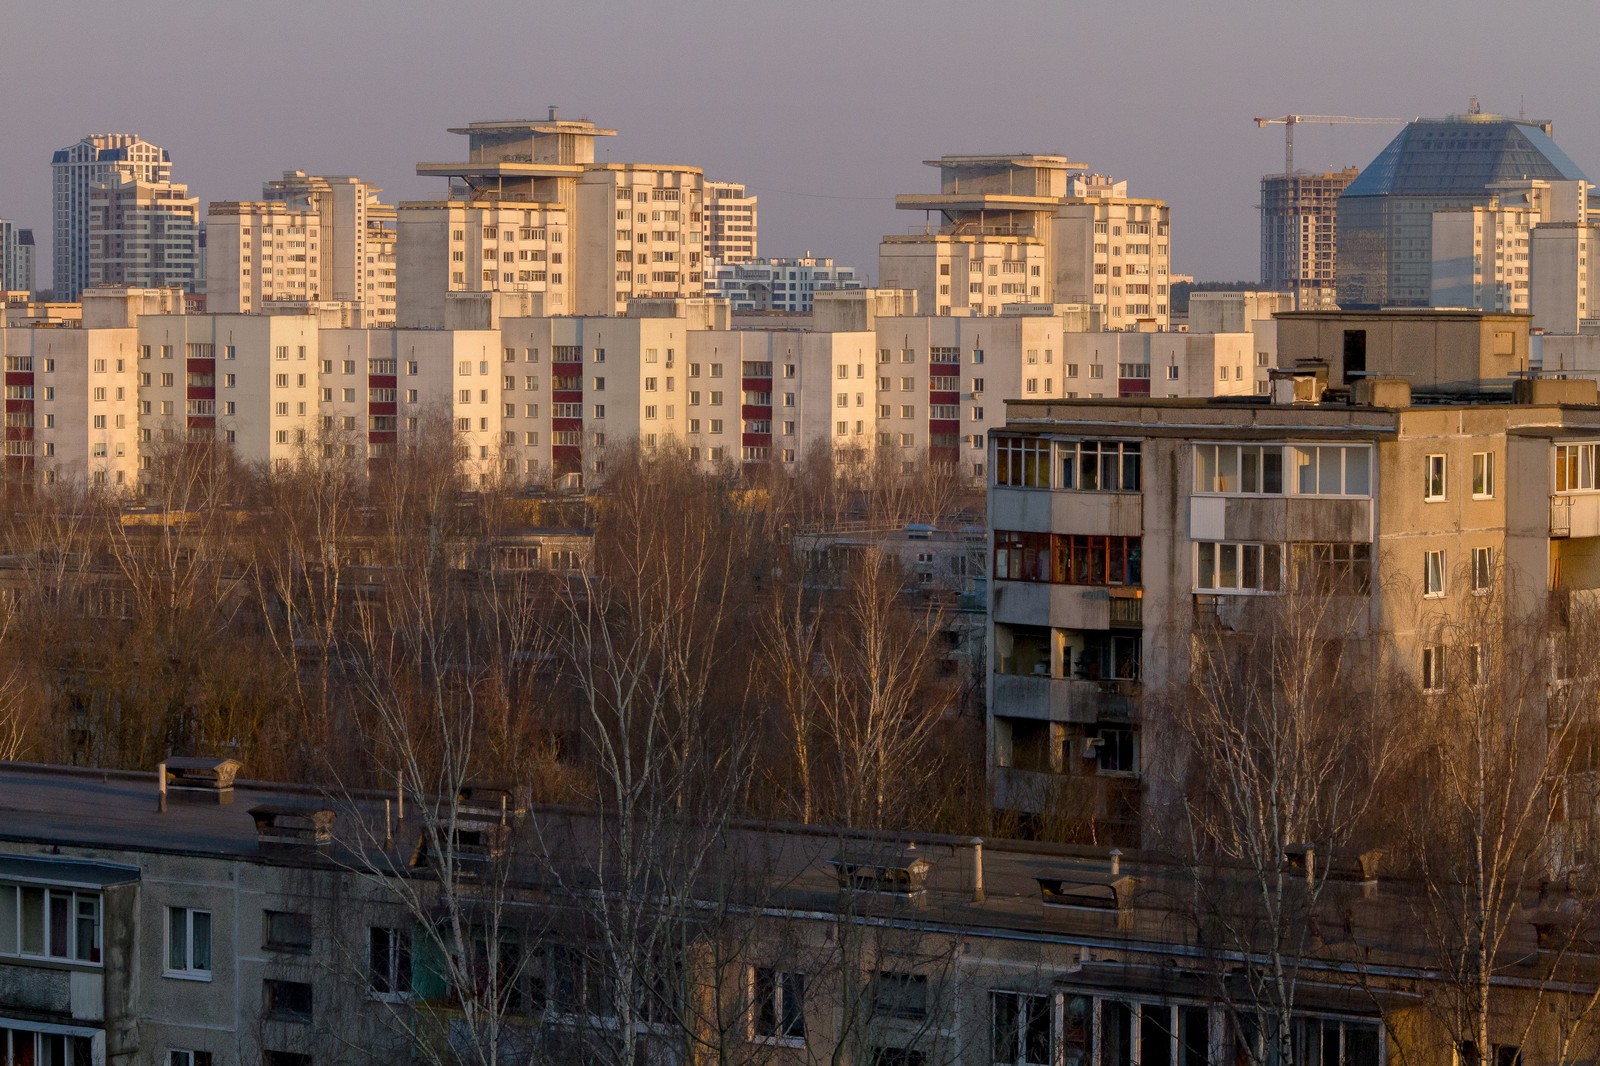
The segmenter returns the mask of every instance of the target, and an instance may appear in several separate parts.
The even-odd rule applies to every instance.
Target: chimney
[[[243,764],[233,759],[205,757],[169,757],[161,766],[159,787],[163,803],[169,793],[173,800],[224,805],[232,803],[234,780]]]
[[[335,813],[332,809],[316,803],[286,803],[261,804],[249,810],[258,834],[258,841],[263,850],[304,852],[325,850],[331,839],[331,827]]]
[[[554,122],[558,120],[558,109],[556,105],[549,105],[548,110],[548,121]]]

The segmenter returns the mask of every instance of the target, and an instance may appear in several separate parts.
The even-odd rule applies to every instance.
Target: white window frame
[[[1421,688],[1424,693],[1435,694],[1445,692],[1445,672],[1446,666],[1445,647],[1441,645],[1427,645],[1422,648],[1421,679]]]
[[[1425,456],[1425,469],[1424,502],[1441,502],[1447,499],[1447,456],[1441,453],[1432,453]]]
[[[749,1015],[749,1039],[753,1042],[789,1047],[804,1047],[806,1042],[805,992],[806,974],[796,971],[787,971],[772,967],[751,966],[748,971],[748,991],[751,1007]],[[762,973],[770,975],[774,1032],[763,1032],[760,1026],[761,1008],[759,997]],[[785,1016],[791,1010],[789,1002],[795,981],[798,981],[798,1010],[794,1011],[793,1017],[798,1023],[797,1030]]]
[[[1478,546],[1470,549],[1471,573],[1471,591],[1476,595],[1486,595],[1492,587],[1494,574],[1494,550],[1492,546]]]
[[[1423,592],[1424,598],[1443,598],[1447,593],[1447,555],[1444,549],[1425,550]]]
[[[1495,454],[1491,452],[1478,452],[1473,454],[1472,491],[1472,499],[1493,499],[1496,493],[1495,476]]]
[[[166,919],[164,924],[163,975],[169,978],[209,982],[213,979],[215,952],[213,913],[208,910],[169,905],[165,907]],[[206,943],[205,959],[201,960],[196,951],[196,918],[204,916]],[[174,949],[180,946],[174,942],[175,926],[181,916],[182,925],[181,964],[174,967]]]

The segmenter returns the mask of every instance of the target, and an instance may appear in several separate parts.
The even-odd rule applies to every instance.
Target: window
[[[995,991],[992,1004],[992,1062],[1009,1066],[1047,1066],[1054,1061],[1052,1053],[1050,996]]]
[[[1471,590],[1477,594],[1486,593],[1492,586],[1494,572],[1493,547],[1472,547],[1470,556],[1471,574]]]
[[[1227,543],[1199,542],[1196,546],[1196,575],[1195,586],[1197,591],[1231,593],[1268,593],[1280,591],[1282,582],[1282,547],[1274,544]]]
[[[98,964],[101,960],[101,900],[98,894],[29,886],[0,885],[0,954],[65,959]]]
[[[1351,594],[1367,594],[1371,589],[1371,545],[1363,543],[1299,543],[1291,545],[1291,563],[1297,588],[1320,595]]]
[[[996,451],[995,466],[995,485],[1000,486],[1050,488],[1050,441],[1037,439],[996,435],[994,439]]]
[[[926,975],[891,972],[881,972],[876,975],[873,987],[873,1014],[879,1017],[907,1019],[924,1019],[927,1015],[928,979]]]
[[[1430,454],[1425,457],[1425,501],[1440,501],[1446,499],[1446,456],[1442,454]]]
[[[757,966],[751,973],[753,1036],[758,1037],[803,1041],[805,1034],[804,1000],[805,994],[805,974],[781,971]]]
[[[369,989],[378,996],[403,996],[409,994],[411,977],[411,946],[409,933],[403,929],[371,926],[369,938]]]
[[[1494,498],[1495,493],[1494,452],[1479,452],[1473,454],[1472,491],[1473,498],[1478,499]]]
[[[1058,534],[1008,531],[995,531],[994,575],[997,579],[1087,585],[1139,585],[1142,577],[1142,543],[1139,537]]]
[[[211,976],[212,961],[211,912],[179,907],[168,907],[166,975],[208,980]]]
[[[1555,449],[1555,469],[1554,484],[1556,493],[1594,491],[1596,487],[1595,471],[1598,445],[1592,444],[1558,445]]]
[[[1424,588],[1424,597],[1441,597],[1445,595],[1445,586],[1446,572],[1445,567],[1446,553],[1443,549],[1425,551]]]
[[[1251,494],[1281,494],[1283,490],[1283,449],[1278,446],[1196,444],[1195,449],[1195,489],[1196,493]]]
[[[1293,483],[1296,492],[1303,495],[1335,495],[1366,496],[1370,493],[1369,448],[1362,446],[1351,447],[1298,445],[1289,447],[1289,460],[1296,474]]]
[[[170,1049],[168,1056],[168,1066],[212,1066],[212,1054],[207,1051],[180,1049]]]
[[[1061,443],[1060,488],[1081,491],[1136,492],[1140,490],[1142,475],[1141,446],[1139,442],[1108,441],[1083,441]]]
[[[312,946],[313,927],[310,915],[304,913],[266,910],[263,914],[263,946],[268,950],[301,953],[309,952]]]
[[[310,1022],[313,1014],[313,990],[310,983],[268,979],[263,982],[264,1008],[269,1016],[280,1020]]]
[[[1097,761],[1097,772],[1104,774],[1137,774],[1139,768],[1137,734],[1130,726],[1101,726],[1093,730],[1090,738],[1094,743],[1094,751]]]
[[[1422,688],[1424,692],[1436,693],[1444,690],[1445,649],[1442,645],[1426,646],[1422,649]]]

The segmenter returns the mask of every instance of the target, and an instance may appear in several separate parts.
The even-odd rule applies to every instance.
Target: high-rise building
[[[355,326],[393,325],[395,297],[393,256],[395,209],[378,201],[379,189],[357,178],[311,176],[300,170],[266,183],[262,201],[212,203],[208,208],[207,293],[209,310],[226,313],[264,310],[263,303],[320,302],[346,305]]]
[[[616,135],[585,120],[559,120],[553,107],[547,120],[478,122],[450,131],[469,137],[469,159],[461,163],[418,163],[418,174],[447,178],[451,182],[449,199],[400,203],[397,227],[397,305],[400,324],[424,327],[443,326],[450,293],[525,293],[538,314],[621,315],[631,299],[693,297],[704,291],[704,179],[699,167],[595,162],[594,139]]]
[[[740,264],[755,260],[758,255],[758,223],[757,196],[749,195],[743,183],[706,181],[705,186],[705,257],[726,264]]]
[[[321,261],[325,258],[320,217],[315,212],[296,210],[281,202],[258,201],[250,202],[213,202],[208,206],[206,291],[209,311],[220,313],[257,312],[268,310],[268,304],[288,302],[303,303],[324,301]]]
[[[1543,223],[1571,223],[1582,226],[1587,222],[1588,183],[1583,181],[1549,181],[1534,179],[1492,183],[1488,188],[1491,197],[1486,205],[1447,208],[1433,212],[1431,241],[1432,265],[1431,304],[1438,307],[1464,307],[1490,311],[1527,313],[1530,309],[1532,274],[1530,241],[1533,231]]]
[[[393,324],[395,299],[393,249],[396,208],[379,200],[380,188],[353,176],[315,176],[296,170],[264,185],[264,200],[285,203],[295,210],[313,212],[318,216],[322,236],[321,299],[359,304],[363,325]]]
[[[1487,206],[1495,195],[1490,186],[1509,181],[1585,181],[1584,173],[1551,139],[1551,124],[1475,112],[1436,119],[1419,119],[1408,124],[1341,194],[1337,208],[1337,294],[1340,308],[1370,309],[1388,306],[1427,306],[1432,298],[1434,213],[1441,210]]]
[[[171,162],[169,153],[134,134],[93,134],[55,153],[52,160],[53,180],[53,287],[56,300],[76,300],[81,290],[90,284],[90,243],[91,191],[95,185],[109,182],[115,174],[147,182],[165,182],[171,179]]]
[[[17,227],[11,220],[0,219],[0,291],[32,291],[35,287],[35,244],[32,230]]]
[[[1336,281],[1336,209],[1339,196],[1359,174],[1358,168],[1351,167],[1336,171],[1266,175],[1261,180],[1261,208],[1260,239],[1262,288],[1292,293],[1297,309],[1310,310],[1335,307]]]
[[[925,162],[941,170],[940,193],[896,196],[896,207],[939,215],[922,233],[886,236],[880,246],[880,283],[886,287],[916,289],[921,307],[940,315],[994,316],[1007,304],[1082,304],[1098,309],[1104,329],[1165,328],[1169,313],[1169,209],[1162,200],[1129,198],[1126,183],[1079,173],[1087,168],[1058,155],[948,156]]]
[[[199,212],[198,199],[189,195],[187,186],[166,180],[146,181],[120,170],[91,188],[89,222],[89,284],[94,287],[179,288],[192,292],[200,281],[198,243]]]

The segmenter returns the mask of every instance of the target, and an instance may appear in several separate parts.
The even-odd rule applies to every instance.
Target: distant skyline
[[[1257,278],[1259,177],[1282,169],[1283,127],[1256,128],[1253,116],[1310,113],[1408,117],[1464,112],[1475,94],[1484,110],[1554,121],[1556,142],[1594,179],[1600,172],[1600,118],[1583,102],[1588,48],[1600,19],[1590,6],[1552,2],[1277,5],[1225,0],[1205,5],[923,0],[806,0],[788,5],[691,0],[665,5],[590,0],[582,5],[400,0],[284,0],[268,5],[66,1],[11,5],[0,41],[0,89],[9,105],[0,174],[0,215],[36,232],[41,284],[50,277],[50,153],[92,132],[135,132],[172,152],[175,176],[205,203],[259,197],[262,183],[290,169],[359,176],[383,186],[386,201],[439,197],[444,183],[415,176],[416,162],[464,157],[466,140],[445,131],[475,120],[544,116],[549,105],[620,131],[600,152],[610,160],[701,165],[709,179],[742,181],[761,198],[761,255],[827,255],[876,279],[878,237],[920,225],[922,215],[893,209],[894,194],[935,190],[939,175],[920,161],[958,152],[1061,152],[1172,206],[1173,271],[1212,281]],[[1306,125],[1296,132],[1297,167],[1366,166],[1400,127]]]

